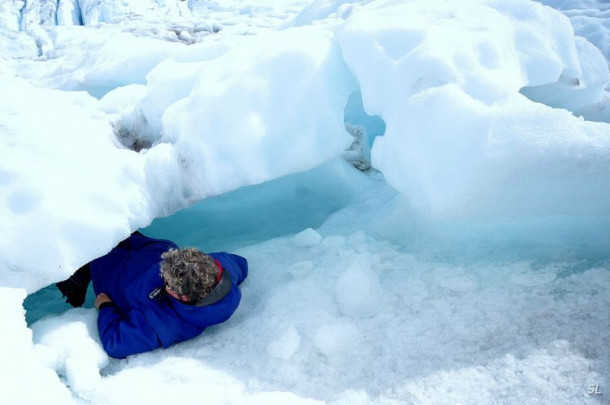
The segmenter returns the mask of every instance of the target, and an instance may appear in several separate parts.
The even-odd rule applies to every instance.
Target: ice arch
[[[463,220],[566,215],[609,215],[610,191],[603,185],[610,182],[608,167],[608,124],[580,120],[565,110],[534,102],[526,97],[576,111],[607,106],[608,98],[604,88],[610,78],[604,58],[591,44],[575,36],[568,18],[537,3],[518,1],[504,4],[500,13],[494,1],[475,1],[451,7],[442,2],[414,1],[385,7],[373,2],[355,9],[337,34],[343,57],[359,84],[366,112],[381,115],[387,127],[385,135],[376,139],[372,151],[372,165],[383,172],[388,182],[406,196],[422,215],[438,219]],[[585,89],[567,88],[577,80]],[[556,105],[548,98],[552,93],[559,98]]]
[[[143,228],[143,232],[150,236],[173,240],[181,246],[193,246],[206,251],[232,251],[238,248],[289,234],[295,234],[309,228],[319,228],[331,214],[344,207],[357,198],[360,191],[358,184],[361,180],[353,167],[343,159],[338,158],[306,172],[291,175],[258,185],[241,188],[232,192],[206,199],[170,216],[156,219],[150,226]],[[46,315],[62,313],[71,307],[63,302],[54,284],[26,297],[24,304],[26,311],[26,319],[29,325]],[[93,293],[91,288],[84,307],[93,306]]]

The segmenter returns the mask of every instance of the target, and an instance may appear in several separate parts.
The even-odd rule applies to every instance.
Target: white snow
[[[369,404],[520,403],[585,404],[604,403],[610,383],[610,235],[610,96],[608,4],[598,0],[470,0],[458,3],[438,0],[204,0],[9,1],[0,3],[0,245],[1,396],[7,404],[143,404],[191,401],[199,397],[211,404]],[[232,319],[183,344],[121,360],[110,359],[100,347],[91,295],[82,309],[68,309],[52,286],[141,227],[148,234],[208,250],[230,250],[249,258],[250,276],[242,286],[243,302]],[[33,323],[26,325],[23,306]]]
[[[43,364],[40,359],[35,353],[32,338],[32,331],[27,328],[23,314],[21,303],[25,296],[25,290],[0,287],[0,320],[5,326],[0,337],[0,353],[3,360],[0,366],[0,374],[2,378],[2,395],[6,403],[18,404],[45,403],[50,402],[68,404],[73,403],[69,389],[61,383],[59,378],[53,369]]]
[[[108,364],[108,357],[99,344],[99,340],[95,338],[97,329],[95,313],[82,309],[68,312],[60,317],[60,324],[58,328],[56,320],[49,319],[38,322],[32,328],[35,337],[34,348],[36,353],[46,366],[55,370],[66,377],[66,383],[73,390],[77,392],[93,390],[101,381],[100,369]]]

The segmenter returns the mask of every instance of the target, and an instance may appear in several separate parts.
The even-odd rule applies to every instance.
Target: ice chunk
[[[351,265],[342,273],[337,282],[336,289],[336,300],[342,313],[349,317],[360,318],[365,318],[374,316],[380,311],[382,304],[382,292],[378,276],[372,268],[366,256],[362,255],[358,255],[353,261]]]
[[[293,241],[294,245],[300,247],[309,247],[314,246],[320,243],[322,239],[321,235],[317,232],[311,228],[308,228],[294,236]]]
[[[102,348],[98,338],[96,325],[97,313],[91,309],[75,309],[55,318],[43,319],[33,324],[34,340],[36,351],[41,353],[41,360],[45,361],[48,366],[55,368],[58,374],[65,375],[70,386],[75,392],[92,391],[101,381],[99,370],[108,363],[108,357]]]

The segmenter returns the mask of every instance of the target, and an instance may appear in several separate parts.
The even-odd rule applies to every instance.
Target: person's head
[[[166,288],[169,294],[183,301],[189,301],[196,302],[211,292],[217,282],[219,273],[219,268],[216,264],[213,258],[197,249],[193,248],[184,248],[180,249],[171,249],[161,255],[162,260],[161,265],[161,276],[165,282]]]

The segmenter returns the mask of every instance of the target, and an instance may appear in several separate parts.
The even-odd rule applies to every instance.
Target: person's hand
[[[105,293],[101,293],[97,295],[97,296],[94,304],[97,309],[99,309],[99,306],[104,303],[107,302],[113,303],[110,297]]]

